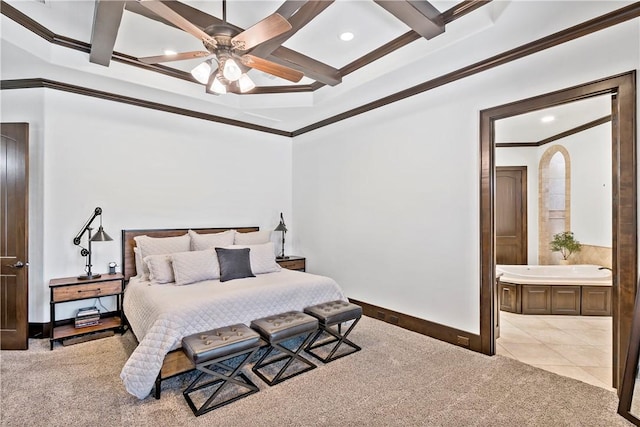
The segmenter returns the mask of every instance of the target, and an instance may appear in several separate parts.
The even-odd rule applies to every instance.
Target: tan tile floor
[[[610,390],[615,390],[611,387],[612,367],[612,317],[540,315],[522,315],[500,311],[500,337],[497,341],[497,354],[512,358],[540,368]]]

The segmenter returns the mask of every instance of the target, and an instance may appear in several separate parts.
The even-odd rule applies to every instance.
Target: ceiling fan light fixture
[[[209,62],[205,61],[197,66],[191,70],[191,75],[199,82],[203,84],[207,84],[208,83],[212,68]]]
[[[211,91],[217,94],[226,94],[227,92],[226,86],[220,81],[219,76],[216,76],[213,80],[211,85],[210,88]]]
[[[239,77],[238,83],[241,93],[244,93],[250,91],[255,88],[255,84],[249,76],[245,73],[243,73],[240,78]]]
[[[223,68],[223,74],[224,78],[231,82],[236,81],[240,78],[243,73],[240,68],[232,58],[229,58],[225,60]]]

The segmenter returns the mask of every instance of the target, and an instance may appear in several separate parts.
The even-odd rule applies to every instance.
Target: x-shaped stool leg
[[[347,337],[351,332],[359,321],[361,317],[357,317],[344,334],[340,334],[342,322],[337,324],[338,326],[338,333],[331,328],[332,325],[327,325],[320,323],[320,328],[306,347],[305,351],[325,363],[326,363],[348,355],[361,350],[361,347],[349,340]],[[323,357],[320,356],[315,352],[313,350],[334,343],[336,343],[327,356]],[[343,344],[350,346],[352,350],[334,357],[337,350]],[[335,338],[333,339],[325,340],[318,343],[316,342],[323,333],[325,333]]]
[[[314,330],[307,335],[302,343],[297,348],[292,350],[285,347],[281,343],[291,338],[278,342],[271,342],[269,348],[261,358],[256,363],[252,369],[261,379],[271,386],[300,374],[316,368],[316,365],[301,356],[300,353],[311,340]],[[259,370],[274,363],[287,359],[289,359],[285,364],[272,379],[269,379]],[[285,377],[282,377],[294,360],[298,360],[308,365],[308,367]],[[277,350],[284,354],[267,361],[266,360],[273,350]]]
[[[245,374],[240,371],[251,357],[255,354],[260,347],[257,346],[253,349],[244,351],[226,356],[222,359],[209,361],[196,365],[196,369],[201,371],[194,381],[184,390],[183,394],[189,406],[197,417],[198,416],[259,391],[259,389]],[[235,384],[250,391],[238,394],[228,399],[209,407],[215,399],[229,383]],[[196,407],[189,393],[212,386],[217,384],[221,384],[205,402],[200,408]],[[231,358],[244,355],[244,357],[235,368],[223,363]],[[214,377],[214,380],[198,385],[198,383],[203,376],[207,374]],[[226,371],[231,371],[229,375],[213,370],[216,366]],[[240,377],[243,381],[236,379],[236,377]]]

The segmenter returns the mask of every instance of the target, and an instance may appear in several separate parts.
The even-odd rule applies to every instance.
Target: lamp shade
[[[102,225],[100,225],[95,235],[91,237],[91,241],[111,241],[113,240],[104,230]]]
[[[223,72],[222,70],[223,75],[228,81],[232,82],[237,80],[242,76],[242,71],[240,68],[232,58],[229,58],[225,60],[223,67]]]
[[[280,217],[280,222],[276,228],[275,227],[274,231],[280,231],[285,233],[288,231],[284,222],[283,215],[281,212]]]
[[[203,84],[207,84],[211,73],[212,69],[211,65],[209,61],[205,61],[193,69],[191,71],[192,76],[199,82]]]
[[[245,73],[243,73],[239,79],[238,82],[241,93],[244,93],[249,91],[255,88],[255,84],[249,76]]]

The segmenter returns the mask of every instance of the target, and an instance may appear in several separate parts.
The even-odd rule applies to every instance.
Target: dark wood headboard
[[[137,275],[136,271],[134,251],[135,244],[134,237],[144,235],[151,237],[168,237],[181,236],[188,232],[189,228],[184,228],[182,229],[150,229],[122,230],[122,271],[126,281],[131,277]],[[190,228],[192,230],[200,234],[209,234],[223,232],[231,229],[235,229],[239,232],[250,232],[259,231],[259,227],[229,227],[225,228]]]

